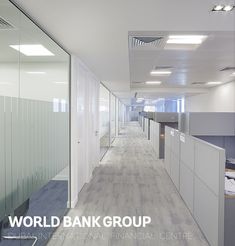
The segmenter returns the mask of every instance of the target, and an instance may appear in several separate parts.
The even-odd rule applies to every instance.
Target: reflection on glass
[[[110,109],[109,111],[110,105],[110,93],[101,83],[100,85],[100,97],[99,101],[100,105],[99,107],[100,115],[100,131],[99,129],[100,135],[100,158],[102,158],[107,151],[110,145]]]
[[[26,214],[32,216],[36,215],[49,217],[52,215],[63,216],[67,209],[68,195],[69,135],[69,110],[68,106],[69,98],[69,55],[36,26],[10,2],[5,0],[0,0],[0,17],[10,24],[0,29],[0,137],[0,226],[9,214],[21,215]],[[44,228],[22,228],[20,232],[29,235],[42,235],[40,244],[43,245],[49,238],[48,229],[45,233]],[[5,235],[9,234],[18,236],[19,230],[6,227],[1,234]],[[15,241],[16,245],[25,245],[19,241]],[[0,242],[1,246],[8,242],[4,240]]]
[[[118,112],[118,132],[120,133],[124,126],[125,120],[126,107],[125,106],[123,103],[119,101]]]
[[[10,212],[13,206],[14,199],[12,199],[13,194],[16,194],[16,183],[12,179],[12,155],[11,150],[12,142],[12,138],[11,119],[12,121],[11,109],[12,97],[18,98],[19,92],[19,53],[12,50],[8,45],[12,43],[19,44],[19,37],[20,33],[18,27],[20,24],[20,12],[8,3],[8,1],[0,1],[0,18],[7,23],[5,26],[1,26],[0,33],[0,224],[6,214]],[[14,16],[14,18],[9,18],[9,15]]]
[[[110,100],[110,131],[111,139],[111,143],[113,142],[115,138],[116,124],[115,118],[116,114],[115,111],[116,113],[116,99],[114,95],[112,94],[111,93]]]

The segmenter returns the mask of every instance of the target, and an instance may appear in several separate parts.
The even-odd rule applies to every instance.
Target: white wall
[[[191,112],[235,112],[235,81],[216,87],[212,88],[211,88],[208,93],[189,97],[186,98],[185,103],[186,111]]]
[[[73,207],[77,204],[78,195],[84,184],[90,181],[93,169],[99,164],[99,137],[98,133],[99,127],[99,82],[90,70],[76,57],[72,55],[71,68],[71,139],[71,207]]]

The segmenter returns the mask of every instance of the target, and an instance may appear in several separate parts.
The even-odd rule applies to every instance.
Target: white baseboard
[[[68,200],[67,202],[67,208],[75,208],[76,205],[78,201],[78,196],[76,197],[72,200],[71,199],[71,203],[70,205]]]

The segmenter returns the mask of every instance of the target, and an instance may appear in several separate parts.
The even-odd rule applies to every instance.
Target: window
[[[145,112],[155,112],[156,111],[156,107],[154,106],[147,105],[149,106],[145,106],[144,109]]]

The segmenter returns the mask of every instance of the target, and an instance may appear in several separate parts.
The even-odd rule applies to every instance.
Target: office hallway
[[[76,208],[69,211],[68,215],[72,217],[77,216],[141,216],[139,215],[151,216],[152,222],[145,228],[103,228],[65,228],[59,227],[53,236],[48,245],[53,246],[66,245],[107,246],[105,245],[116,246],[188,246],[204,246],[208,245],[197,225],[176,190],[165,170],[162,161],[157,160],[150,144],[143,134],[137,122],[131,122],[123,128],[119,137],[115,139],[110,149],[103,159],[100,166],[95,169],[91,182],[84,187],[79,196],[79,200]]]

